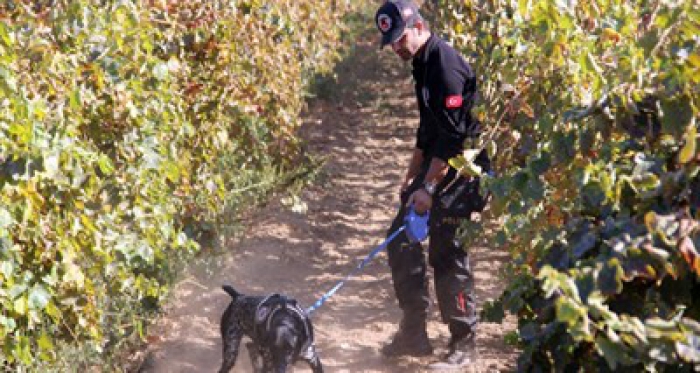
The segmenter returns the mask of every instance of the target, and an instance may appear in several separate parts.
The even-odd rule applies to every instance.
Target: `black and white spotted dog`
[[[301,359],[307,361],[314,373],[322,373],[323,369],[315,348],[311,321],[294,299],[275,294],[267,296],[248,296],[240,294],[230,286],[224,284],[223,289],[233,298],[221,319],[221,331],[223,342],[223,361],[219,373],[229,372],[235,364],[241,340],[246,335],[251,341],[246,344],[254,372],[273,372],[282,373],[297,360]]]

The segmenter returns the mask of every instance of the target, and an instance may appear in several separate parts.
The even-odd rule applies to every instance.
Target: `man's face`
[[[395,42],[391,44],[392,49],[399,57],[405,61],[411,60],[415,55],[418,49],[415,40],[417,39],[416,30],[415,28],[406,28],[402,36]]]

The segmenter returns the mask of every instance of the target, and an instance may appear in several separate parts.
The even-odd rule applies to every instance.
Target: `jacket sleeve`
[[[435,128],[434,119],[433,115],[429,113],[428,109],[424,107],[420,107],[420,123],[416,135],[416,148],[425,151],[430,147],[430,144],[434,143],[437,134],[434,129]]]
[[[447,60],[443,63],[440,70],[438,81],[441,86],[439,90],[441,94],[434,103],[434,111],[438,125],[438,135],[436,141],[436,149],[435,156],[445,161],[457,155],[462,153],[464,140],[470,133],[472,120],[470,111],[473,105],[473,100],[475,89],[475,79],[468,67],[456,60],[452,61]]]

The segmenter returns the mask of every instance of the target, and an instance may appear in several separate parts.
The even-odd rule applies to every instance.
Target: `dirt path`
[[[339,83],[328,100],[314,102],[306,116],[302,132],[311,152],[328,157],[318,181],[299,196],[309,208],[305,214],[295,213],[275,200],[253,216],[245,237],[229,245],[216,270],[205,271],[195,265],[176,287],[165,316],[158,321],[140,372],[215,372],[222,360],[218,321],[230,299],[219,287],[224,283],[232,283],[238,290],[252,294],[283,293],[296,298],[307,307],[351,271],[368,252],[382,241],[398,202],[397,187],[408,161],[417,122],[409,69],[388,51],[378,52],[375,34],[358,40],[354,54],[337,68]],[[377,350],[394,334],[401,313],[394,298],[386,257],[384,252],[312,315],[321,359],[327,372],[420,372],[430,359],[384,359]],[[477,341],[481,359],[474,372],[514,370],[516,356],[513,349],[503,344],[502,335],[513,328],[512,322],[506,325],[481,323]],[[471,249],[476,276],[477,300],[481,303],[498,295],[503,283],[496,274],[508,255],[488,248],[476,247]],[[442,352],[449,336],[446,327],[438,322],[437,307],[432,306],[428,333],[438,353]],[[234,372],[250,372],[250,367],[246,352],[242,352]],[[295,365],[295,371],[308,372],[308,368],[302,363]]]

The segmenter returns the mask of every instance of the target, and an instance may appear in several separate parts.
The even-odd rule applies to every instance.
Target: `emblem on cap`
[[[380,14],[377,19],[378,26],[382,33],[386,33],[387,32],[391,29],[392,25],[392,21],[390,17],[386,14]]]

